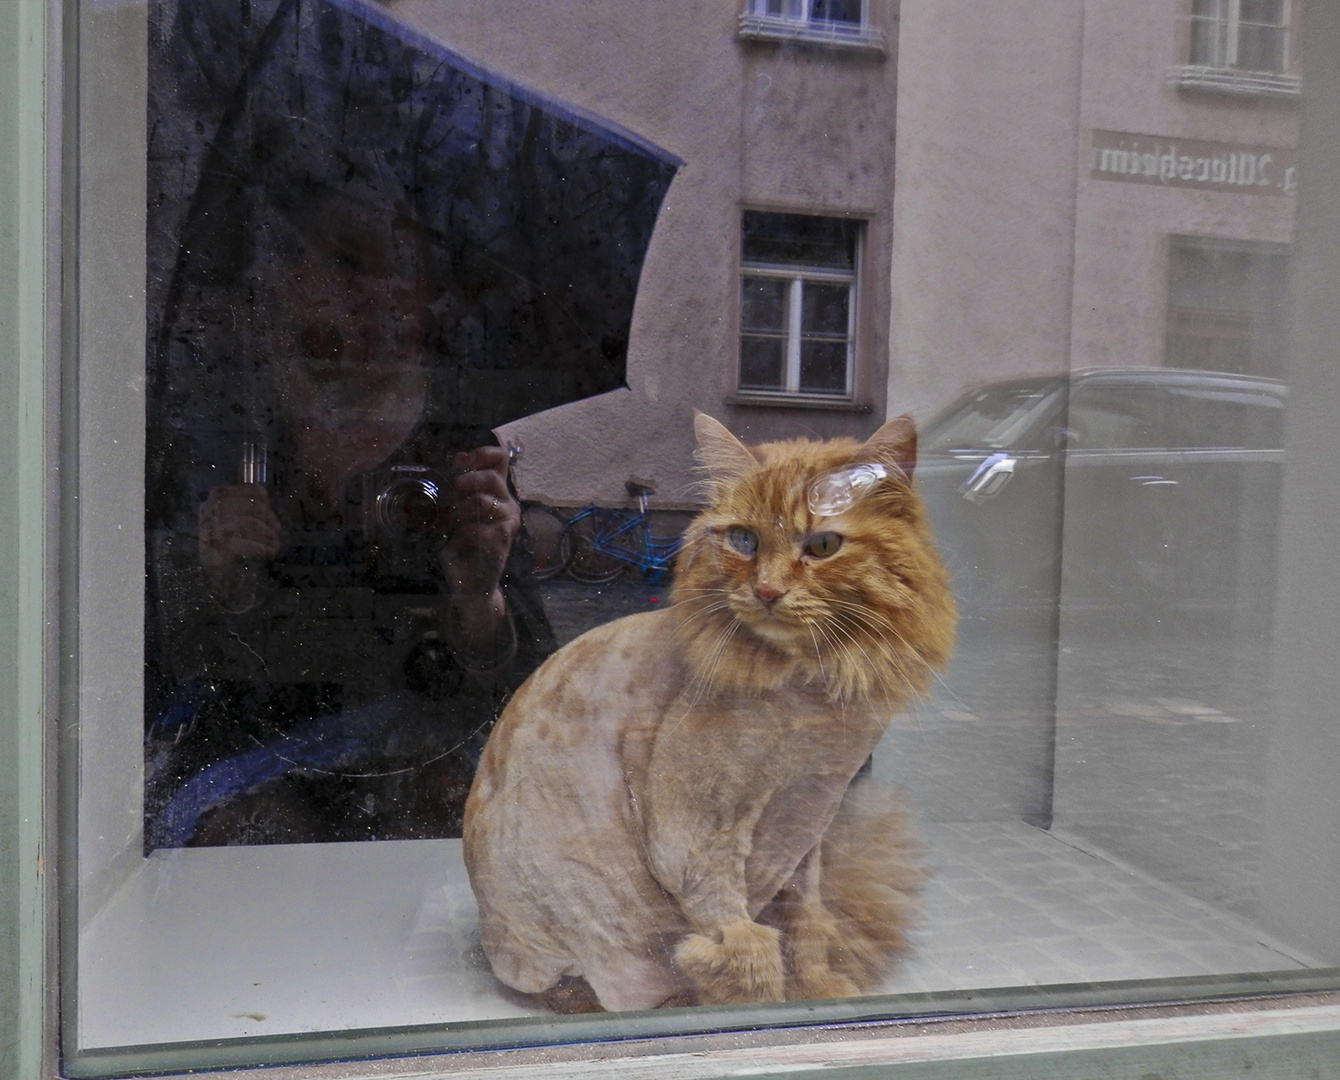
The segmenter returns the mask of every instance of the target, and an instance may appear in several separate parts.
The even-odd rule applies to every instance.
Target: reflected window
[[[1287,248],[1282,245],[1225,243],[1196,238],[1174,238],[1170,252],[1167,362],[1169,366],[1277,377],[1282,374],[1285,326],[1285,290],[1288,267]]]
[[[1288,0],[1192,0],[1190,63],[1209,67],[1250,71],[1283,72],[1287,61]]]
[[[741,39],[799,41],[812,45],[862,50],[883,54],[886,47],[886,36],[883,29],[875,24],[868,0],[748,0],[739,20],[739,35]]]
[[[743,267],[741,283],[741,328],[739,389],[746,393],[846,396],[851,395],[857,256],[860,223],[846,219],[746,211],[743,220]]]
[[[755,14],[809,22],[837,22],[860,25],[862,18],[862,0],[754,0],[752,7]]]

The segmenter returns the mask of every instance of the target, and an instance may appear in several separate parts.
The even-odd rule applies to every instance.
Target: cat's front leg
[[[675,896],[692,930],[676,946],[675,961],[677,968],[692,981],[701,1004],[715,1004],[780,1001],[785,1000],[785,977],[780,934],[776,929],[759,924],[749,917],[745,884],[743,847],[739,830],[725,829],[691,848],[696,848],[691,857],[682,847],[674,861],[674,873],[667,873],[660,879]],[[680,831],[679,840],[690,834]]]
[[[675,953],[676,964],[694,983],[701,1004],[718,1004],[784,1001],[785,980],[779,932],[744,917],[724,923],[712,933],[690,933],[679,944]]]

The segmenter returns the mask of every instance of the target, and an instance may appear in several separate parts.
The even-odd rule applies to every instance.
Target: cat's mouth
[[[803,623],[794,616],[782,599],[766,601],[753,596],[744,598],[736,617],[742,622],[757,636],[775,645],[791,644],[800,637],[807,637]]]

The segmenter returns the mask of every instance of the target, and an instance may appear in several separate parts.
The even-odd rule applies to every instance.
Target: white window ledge
[[[882,56],[887,53],[887,35],[882,28],[866,25],[855,26],[850,24],[824,21],[811,21],[746,13],[740,16],[738,37],[745,40],[788,41],[818,46],[872,53]]]
[[[873,411],[868,404],[858,403],[847,397],[809,394],[770,393],[761,391],[742,391],[726,398],[726,404],[734,406],[757,407],[806,408],[866,413]]]
[[[1168,83],[1179,89],[1217,93],[1294,99],[1301,95],[1301,77],[1293,74],[1253,71],[1197,65],[1179,65],[1168,70]]]

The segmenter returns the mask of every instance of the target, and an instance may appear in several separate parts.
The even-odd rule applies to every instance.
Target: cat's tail
[[[913,920],[916,894],[925,875],[917,863],[918,850],[909,833],[903,804],[891,790],[865,779],[849,789],[834,820],[823,839],[821,851],[821,897],[836,923],[834,939],[828,953],[832,969],[850,979],[862,993],[875,990],[888,974],[898,956],[907,949],[906,933]]]

